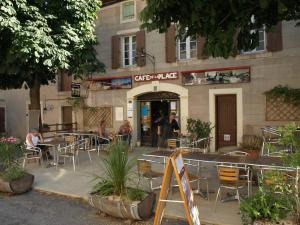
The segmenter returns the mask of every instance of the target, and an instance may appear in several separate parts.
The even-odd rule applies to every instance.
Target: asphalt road
[[[134,222],[117,219],[100,214],[86,203],[82,201],[55,195],[51,195],[34,191],[32,191],[22,195],[11,196],[0,194],[0,225],[131,225],[149,225],[153,223],[152,220],[144,222]],[[167,221],[162,224],[165,225],[185,225],[185,223],[178,221]]]

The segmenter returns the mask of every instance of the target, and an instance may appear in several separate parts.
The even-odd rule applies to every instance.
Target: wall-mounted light
[[[156,64],[156,60],[155,56],[148,53],[147,53],[145,48],[142,48],[139,53],[139,57],[148,57],[148,58],[151,62],[153,65],[153,70],[155,74]]]

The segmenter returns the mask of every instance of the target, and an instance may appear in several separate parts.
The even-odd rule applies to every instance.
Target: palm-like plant
[[[141,190],[133,188],[129,188],[128,185],[136,160],[134,158],[129,161],[128,152],[129,148],[127,144],[121,141],[117,141],[111,145],[109,154],[107,158],[103,159],[104,167],[104,176],[102,177],[97,176],[95,179],[100,181],[94,186],[92,194],[99,194],[103,196],[107,196],[112,195],[129,198],[132,200],[141,199],[144,193]],[[130,197],[134,195],[134,199]]]

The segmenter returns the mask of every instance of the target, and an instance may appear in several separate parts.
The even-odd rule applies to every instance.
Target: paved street
[[[125,221],[106,216],[102,214],[98,215],[97,211],[84,202],[79,200],[71,199],[56,195],[50,195],[33,191],[22,195],[10,196],[0,194],[0,224],[3,225],[130,225],[128,224],[137,225],[148,225],[152,224],[152,221],[131,223],[130,221]],[[185,223],[178,221],[166,221],[164,225],[178,224],[179,225],[185,225]]]

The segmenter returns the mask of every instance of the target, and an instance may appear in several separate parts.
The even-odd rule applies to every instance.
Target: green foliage
[[[206,39],[204,50],[205,55],[216,57],[222,57],[227,58],[232,55],[236,54],[238,50],[242,50],[253,49],[258,46],[258,32],[254,33],[250,31],[261,29],[264,25],[267,31],[271,30],[279,21],[288,20],[300,20],[300,2],[297,0],[284,1],[280,0],[253,0],[233,1],[213,0],[215,1],[195,0],[184,1],[176,0],[166,0],[162,1],[148,0],[146,6],[141,13],[140,18],[142,22],[142,28],[146,28],[148,31],[157,30],[161,33],[166,31],[172,23],[177,24],[178,31],[180,36],[191,36],[200,35]],[[237,37],[237,43],[235,43],[234,37]]]
[[[242,142],[240,145],[245,149],[250,150],[254,150],[259,151],[261,149],[262,143],[262,138],[258,136],[254,135],[243,135]]]
[[[280,131],[281,136],[279,140],[279,144],[283,145],[294,150],[297,150],[300,146],[300,135],[296,135],[297,128],[298,128],[297,124],[294,122],[293,122],[278,128],[279,133]]]
[[[266,92],[265,93],[266,95],[274,97],[282,97],[284,101],[284,102],[289,103],[296,105],[299,105],[300,103],[300,89],[298,88],[291,88],[287,86],[283,86],[279,85]]]
[[[55,76],[59,70],[68,70],[70,74],[81,76],[87,73],[104,70],[104,65],[97,60],[95,51],[92,46],[98,43],[94,32],[94,22],[97,17],[97,12],[100,8],[101,4],[101,0],[54,0],[50,1],[40,0],[1,0],[0,6],[0,88],[4,89],[15,88],[20,88],[25,80],[31,89],[34,85],[45,84],[55,80]],[[38,83],[33,82],[37,79]]]
[[[210,122],[205,122],[198,119],[194,119],[190,118],[187,121],[187,129],[190,134],[191,132],[191,137],[193,140],[197,140],[197,139],[209,137],[212,129],[214,127],[212,127]]]
[[[24,150],[21,145],[19,141],[16,138],[12,137],[3,137],[1,138],[0,139],[0,177],[6,181],[12,181],[17,179],[21,177],[25,174],[25,171],[21,168],[19,166],[17,162],[18,159],[24,155]]]
[[[23,156],[24,152],[24,150],[21,145],[16,138],[12,137],[7,137],[9,138],[2,137],[0,140],[0,164],[2,168],[2,170],[4,170],[9,167],[15,164],[16,160]]]
[[[283,172],[276,171],[272,171],[265,174],[264,181],[260,178],[260,186],[258,191],[248,198],[242,201],[240,207],[241,212],[242,216],[242,220],[244,225],[252,224],[254,220],[264,219],[277,222],[281,219],[286,218],[288,214],[296,210],[296,204],[294,192],[292,186],[287,183]],[[271,182],[266,183],[266,180],[271,180]]]
[[[0,172],[0,177],[3,178],[4,181],[9,182],[16,180],[24,176],[26,172],[25,171],[24,169],[18,166],[14,166],[16,165],[8,167],[5,171]]]
[[[130,177],[132,170],[136,163],[136,159],[129,160],[128,155],[128,145],[121,141],[113,143],[110,147],[109,156],[105,159],[103,159],[104,167],[104,177],[96,177],[96,180],[100,180],[93,188],[92,194],[98,194],[103,196],[107,196],[114,195],[127,198],[131,200],[141,200],[145,192],[137,188],[128,187],[128,182],[130,181]]]
[[[295,168],[300,166],[300,151],[298,150],[293,153],[287,154],[285,154],[282,158],[285,165],[286,166],[290,167],[294,167]]]

